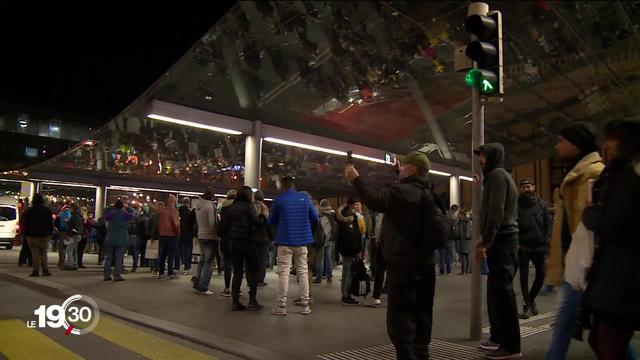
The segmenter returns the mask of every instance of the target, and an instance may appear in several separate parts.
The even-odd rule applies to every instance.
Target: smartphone
[[[353,159],[353,151],[348,151],[347,154],[347,162],[346,160],[347,165],[352,165],[354,164]]]

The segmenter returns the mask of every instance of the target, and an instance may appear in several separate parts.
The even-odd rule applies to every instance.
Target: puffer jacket
[[[423,209],[428,208],[436,208],[431,204],[423,204],[423,201],[433,201],[432,197],[425,197],[421,195],[425,190],[432,191],[433,186],[426,176],[414,176],[403,179],[398,183],[380,189],[369,188],[361,177],[352,182],[362,202],[371,210],[385,214],[382,224],[381,244],[384,258],[389,264],[416,265],[433,265],[435,261],[433,252],[425,244],[430,240],[423,237],[425,216]]]
[[[545,284],[556,286],[560,285],[564,279],[564,263],[565,251],[563,251],[562,239],[563,233],[563,223],[566,221],[568,225],[570,234],[573,234],[582,220],[582,214],[588,203],[589,197],[589,180],[596,180],[604,169],[604,165],[600,156],[596,151],[587,155],[577,163],[573,169],[566,175],[559,189],[559,195],[555,205],[555,217],[553,226],[549,251],[546,261],[546,269]]]
[[[226,243],[225,246],[229,246],[230,248],[239,247],[256,246],[257,244],[253,235],[258,224],[258,218],[253,205],[249,201],[236,200],[232,205],[228,206],[225,210],[220,223],[220,234]]]
[[[536,197],[531,198],[524,194],[519,197],[518,204],[518,230],[519,228],[518,238],[521,250],[534,251],[548,253],[548,246],[551,234],[551,216],[546,206],[537,193],[532,194]]]
[[[343,256],[354,256],[362,252],[362,236],[356,215],[353,212],[349,213],[346,205],[344,205],[338,209],[336,213],[336,219],[338,227],[336,246],[339,253]]]
[[[293,190],[288,190],[277,197],[271,208],[268,221],[269,225],[273,225],[277,226],[276,235],[276,244],[280,246],[303,246],[308,245],[314,242],[312,231],[312,224],[317,224],[318,220],[318,212],[307,195]]]

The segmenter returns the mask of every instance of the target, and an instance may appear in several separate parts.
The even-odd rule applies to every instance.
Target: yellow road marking
[[[25,322],[15,319],[0,320],[0,348],[0,352],[9,359],[31,359],[70,360],[81,359],[83,358],[60,345],[35,329],[27,328]]]
[[[192,359],[215,360],[215,358],[206,354],[179,344],[174,343],[157,336],[149,334],[119,322],[103,317],[102,316],[97,326],[92,332],[92,334],[99,336],[111,342],[150,359]]]

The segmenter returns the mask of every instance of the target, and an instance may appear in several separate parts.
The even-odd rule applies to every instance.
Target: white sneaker
[[[304,315],[308,315],[312,312],[310,307],[308,306],[303,306],[301,312],[300,310],[300,314]]]
[[[373,307],[378,307],[382,304],[380,299],[378,299],[372,298],[368,306]]]
[[[198,291],[199,294],[204,295],[212,295],[214,294],[211,290],[207,290],[203,292],[202,291]]]
[[[278,307],[273,308],[272,310],[272,314],[278,316],[283,316],[287,315],[287,311],[286,307],[276,306]],[[310,308],[309,311],[310,313]]]
[[[191,271],[189,270],[187,270],[183,272],[183,275],[190,275],[191,273]]]

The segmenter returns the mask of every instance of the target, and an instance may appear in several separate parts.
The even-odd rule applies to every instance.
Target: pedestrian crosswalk
[[[168,340],[164,338],[138,329],[121,322],[102,316],[98,325],[91,334],[72,339],[62,338],[53,339],[37,329],[28,328],[23,320],[14,319],[0,320],[0,359],[19,360],[44,359],[59,360],[71,360],[87,358],[105,358],[99,354],[102,349],[92,349],[96,356],[89,356],[85,350],[73,349],[84,337],[96,336],[105,340],[109,344],[131,353],[132,357],[152,359],[181,359],[216,360],[214,357],[194,349]],[[83,357],[77,353],[84,353]]]
[[[434,360],[476,360],[484,358],[485,353],[476,348],[449,342],[433,339],[430,344],[429,348],[430,352],[430,358]],[[318,355],[318,358],[324,360],[391,360],[396,359],[396,354],[394,346],[390,344],[388,345],[344,351],[341,352]]]

